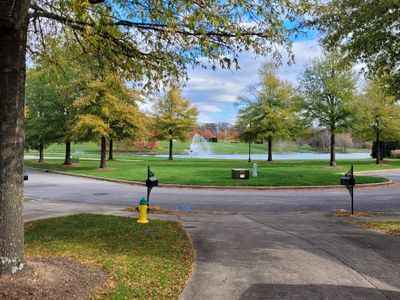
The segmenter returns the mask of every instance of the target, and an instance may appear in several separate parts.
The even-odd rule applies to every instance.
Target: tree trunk
[[[109,144],[109,158],[107,159],[112,160],[113,160],[113,141],[114,140],[110,139]]]
[[[101,159],[99,168],[106,168],[106,138],[103,136],[102,135],[101,142]]]
[[[43,163],[44,161],[44,147],[43,143],[40,143],[39,146],[39,163]]]
[[[380,135],[378,132],[376,135],[376,164],[380,164],[381,162],[381,150],[380,139]]]
[[[169,141],[169,160],[173,160],[173,153],[172,155],[173,147],[173,141],[171,138]]]
[[[248,158],[248,162],[251,162],[251,142],[249,142],[249,147]]]
[[[24,255],[23,201],[24,197],[23,188],[24,122],[24,109],[25,61],[27,26],[28,20],[27,16],[29,1],[0,1],[0,274],[15,273],[23,269],[25,264]]]
[[[272,157],[272,138],[270,135],[268,138],[268,162],[271,162],[273,160]]]
[[[336,162],[335,141],[335,131],[332,131],[331,129],[330,146],[330,166],[336,166]]]
[[[65,147],[66,145],[65,152],[65,158],[64,165],[71,165],[71,142],[69,141],[67,141]]]

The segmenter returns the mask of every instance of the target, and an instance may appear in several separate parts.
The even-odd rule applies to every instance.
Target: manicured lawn
[[[375,221],[371,221],[373,222],[358,222],[363,226],[364,226],[368,228],[379,230],[396,236],[400,236],[400,221],[379,221],[381,222]]]
[[[185,232],[179,223],[153,220],[145,225],[136,223],[136,219],[121,217],[97,215],[78,215],[44,220],[27,223],[25,237],[26,251],[27,257],[36,256],[59,256],[73,258],[84,264],[105,269],[109,276],[105,286],[95,292],[92,298],[111,299],[177,299],[191,273],[194,260],[194,254],[191,243]]]
[[[47,160],[47,164],[39,165],[34,161],[25,161],[26,165],[42,169],[89,175],[108,178],[138,181],[144,181],[147,177],[147,168],[149,164],[161,183],[194,185],[247,186],[290,186],[303,185],[307,186],[316,185],[337,185],[341,176],[349,169],[353,162],[355,171],[362,171],[378,169],[400,168],[400,160],[386,160],[384,165],[376,167],[371,159],[349,161],[339,159],[337,168],[329,168],[326,160],[297,160],[277,161],[270,163],[263,161],[258,161],[258,177],[247,180],[234,180],[230,178],[232,168],[244,168],[251,169],[253,163],[237,160],[195,159],[176,159],[170,162],[166,158],[146,157],[137,157],[131,161],[109,161],[106,166],[110,169],[104,170],[97,169],[100,162],[91,160],[81,160],[80,164],[67,167],[62,165],[62,160]],[[358,176],[355,181],[359,183],[383,182],[387,179],[365,176]]]

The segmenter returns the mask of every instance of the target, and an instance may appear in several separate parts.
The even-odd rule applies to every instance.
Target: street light
[[[250,133],[249,136],[249,146],[248,159],[249,164],[251,161],[251,132],[248,133]],[[251,131],[251,123],[248,124],[249,131]]]

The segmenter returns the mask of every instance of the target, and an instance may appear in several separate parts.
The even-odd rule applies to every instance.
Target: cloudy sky
[[[197,68],[188,70],[189,80],[183,90],[184,96],[190,98],[200,111],[199,123],[213,122],[234,122],[237,110],[234,105],[238,97],[243,91],[247,87],[256,83],[258,79],[258,71],[263,62],[267,61],[267,57],[256,57],[246,52],[239,58],[240,70],[223,70],[219,69],[215,70]],[[321,48],[318,44],[315,32],[309,32],[307,35],[293,42],[293,52],[295,56],[295,63],[289,67],[285,62],[280,69],[278,74],[281,79],[289,81],[296,85],[299,76],[307,63],[321,54]]]

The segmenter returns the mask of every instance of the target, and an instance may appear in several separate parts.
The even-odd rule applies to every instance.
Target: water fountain
[[[196,133],[193,137],[191,145],[189,150],[184,150],[192,157],[207,155],[211,155],[211,149],[209,144],[207,140],[202,136]]]

